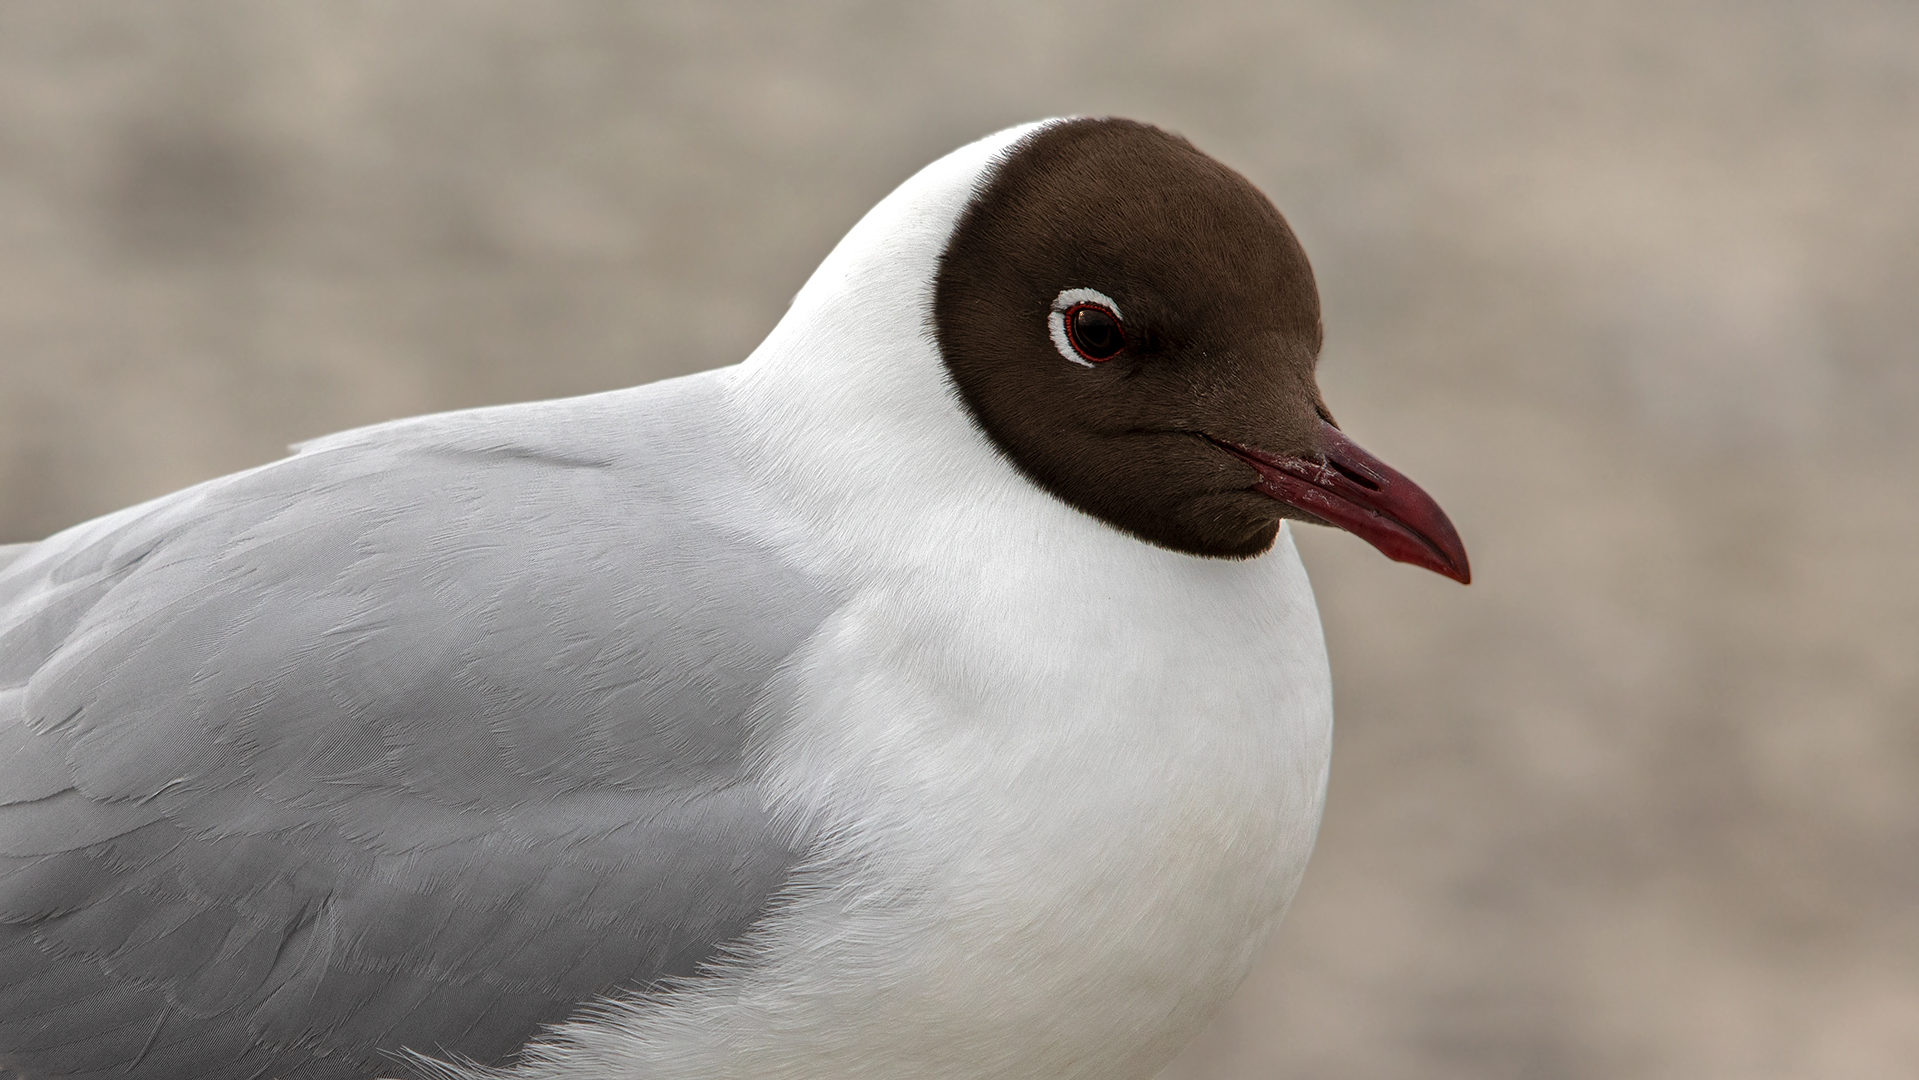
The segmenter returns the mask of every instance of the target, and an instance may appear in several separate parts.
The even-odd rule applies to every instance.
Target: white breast
[[[823,633],[794,675],[802,710],[767,755],[775,804],[815,816],[815,825],[839,839],[833,859],[812,870],[813,891],[767,939],[782,956],[763,970],[767,1015],[794,1016],[799,1002],[819,1025],[817,1042],[783,1029],[756,1065],[792,1077],[857,1075],[861,1060],[905,1062],[900,1077],[1148,1077],[1191,1036],[1237,983],[1296,888],[1317,828],[1330,747],[1330,686],[1312,597],[1289,539],[1256,563],[1211,562],[1162,553],[1115,534],[1084,552],[1006,561],[944,580],[945,596],[881,587],[866,594]]]

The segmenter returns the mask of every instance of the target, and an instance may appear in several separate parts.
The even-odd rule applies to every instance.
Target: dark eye
[[[1117,317],[1105,307],[1090,302],[1073,305],[1063,314],[1070,342],[1075,350],[1088,361],[1100,362],[1110,359],[1125,347],[1126,341],[1123,329]]]

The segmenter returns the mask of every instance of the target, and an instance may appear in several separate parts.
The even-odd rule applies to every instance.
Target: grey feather
[[[392,1071],[401,1048],[500,1062],[538,1029],[598,997],[691,973],[763,914],[798,856],[746,782],[744,753],[767,680],[838,602],[752,537],[762,513],[716,432],[717,375],[596,397],[425,418],[319,440],[291,458],[88,523],[36,546],[0,548],[0,1002],[0,1073],[57,1078],[110,1072],[133,1080],[277,1074],[339,1079]]]

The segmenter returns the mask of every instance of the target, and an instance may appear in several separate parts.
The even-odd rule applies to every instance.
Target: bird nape
[[[1346,528],[1391,556],[1466,582],[1465,549],[1436,502],[1336,429],[1314,379],[1322,328],[1311,267],[1280,214],[1244,179],[1169,133],[1122,119],[1064,119],[1018,127],[954,151],[888,195],[834,249],[763,344],[738,366],[594,396],[427,416],[324,437],[278,463],[211,481],[0,554],[0,1075],[177,1080],[460,1078],[1150,1078],[1231,994],[1295,891],[1317,832],[1330,750],[1331,694],[1321,629],[1287,519]]]

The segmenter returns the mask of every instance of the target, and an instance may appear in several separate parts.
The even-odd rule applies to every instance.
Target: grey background
[[[1350,537],[1302,529],[1336,664],[1341,729],[1323,841],[1293,913],[1241,997],[1173,1070],[1176,1077],[1904,1078],[1919,1074],[1919,683],[1919,7],[1906,2],[1150,3],[789,4],[437,2],[0,2],[0,540],[27,540],[141,498],[273,457],[294,439],[410,413],[616,387],[739,360],[842,231],[897,182],[943,151],[1009,123],[1067,111],[1127,114],[1179,130],[1256,181],[1287,213],[1317,265],[1328,314],[1323,385],[1349,431],[1439,496],[1469,541],[1478,581],[1467,589],[1386,561]]]

